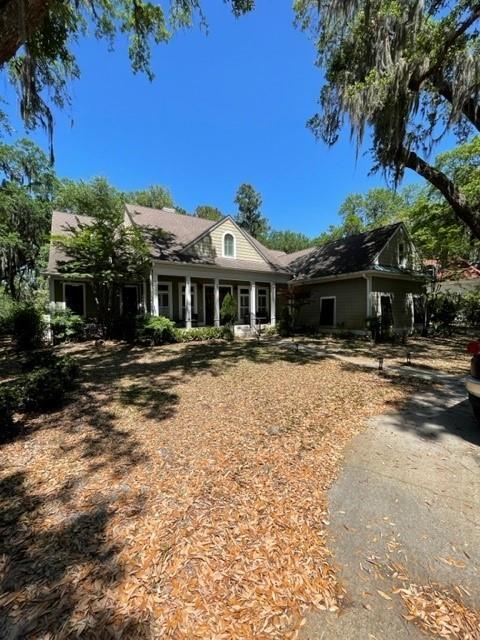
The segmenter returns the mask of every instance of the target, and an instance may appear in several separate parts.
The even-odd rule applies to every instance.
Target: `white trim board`
[[[187,284],[183,282],[178,282],[178,292],[179,298],[178,303],[179,319],[184,320],[183,314],[182,299],[182,294],[183,296],[182,290]],[[191,282],[191,291],[194,291],[194,304],[192,307],[192,313],[198,314],[198,292],[197,283]]]
[[[173,320],[173,300],[172,281],[160,281],[157,276],[157,281],[154,293],[156,297],[156,301],[155,308],[156,314],[154,315],[160,316],[159,293],[159,285],[167,285],[168,289],[169,307],[169,318]]]
[[[222,238],[222,257],[225,258],[236,259],[237,249],[237,243],[236,236],[230,231],[228,230],[223,233]],[[225,254],[225,237],[228,236],[228,235],[232,237],[233,241],[233,255],[229,255]]]

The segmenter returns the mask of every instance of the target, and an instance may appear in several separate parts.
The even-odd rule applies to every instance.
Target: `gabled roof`
[[[56,211],[52,211],[51,236],[61,236],[69,235],[73,229],[77,228],[81,224],[89,224],[92,220],[91,216],[79,215],[66,212]],[[59,263],[69,260],[64,251],[58,244],[52,242],[50,245],[48,264],[46,271],[48,273],[58,271]]]
[[[381,228],[351,236],[327,243],[311,250],[306,250],[304,254],[289,261],[288,267],[297,280],[311,279],[344,274],[367,270],[374,267],[375,259],[393,236],[404,223],[396,223]]]
[[[274,252],[268,249],[244,230],[239,227],[233,218],[228,216],[218,221],[212,221],[188,215],[181,214],[169,209],[155,209],[127,204],[126,209],[129,219],[135,224],[157,233],[152,233],[150,241],[152,257],[161,260],[194,264],[202,264],[223,267],[221,268],[271,272],[284,271],[277,259],[278,252]],[[217,227],[222,225],[226,220],[230,220],[238,230],[265,260],[265,263],[231,258],[200,256],[193,255],[189,249]]]

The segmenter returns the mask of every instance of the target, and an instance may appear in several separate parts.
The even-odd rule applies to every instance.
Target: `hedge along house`
[[[216,222],[177,213],[172,209],[160,210],[126,204],[124,225],[136,225],[149,231],[152,266],[149,278],[145,281],[124,284],[120,292],[120,311],[126,314],[145,312],[168,317],[183,326],[218,326],[221,322],[221,305],[226,294],[231,293],[235,298],[237,309],[236,332],[247,334],[257,325],[275,324],[279,316],[279,308],[290,297],[284,293],[302,289],[306,294],[305,303],[300,310],[298,320],[300,326],[332,332],[339,330],[366,332],[366,318],[374,316],[388,317],[396,331],[410,331],[414,323],[415,297],[421,295],[425,280],[420,270],[416,251],[402,223],[332,242],[322,246],[291,254],[270,250],[239,227],[230,216]],[[47,271],[50,285],[50,303],[65,306],[86,317],[95,316],[95,303],[88,281],[75,281],[62,274],[60,266],[66,257],[58,246],[52,243]],[[80,222],[89,222],[87,217],[55,211],[52,220],[52,235],[66,234]]]

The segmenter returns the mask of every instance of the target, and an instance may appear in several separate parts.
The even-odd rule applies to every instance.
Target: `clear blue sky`
[[[349,193],[364,191],[384,183],[381,174],[369,178],[370,158],[356,155],[347,132],[336,146],[330,149],[316,140],[304,124],[314,112],[322,80],[321,71],[314,66],[314,47],[307,35],[294,28],[292,10],[289,1],[258,2],[258,9],[237,21],[222,0],[205,0],[203,4],[209,23],[210,31],[208,37],[197,28],[177,34],[172,42],[155,50],[152,64],[157,78],[151,83],[143,76],[131,74],[124,41],[118,42],[115,53],[108,53],[106,44],[90,39],[81,41],[77,49],[82,78],[72,85],[73,105],[66,113],[56,113],[55,140],[56,167],[59,175],[77,179],[103,175],[119,188],[129,190],[157,183],[169,188],[178,204],[191,211],[199,204],[211,204],[228,213],[235,213],[234,196],[240,182],[250,182],[262,193],[264,203],[263,212],[275,229],[291,228],[313,236],[338,221],[337,212],[340,204]],[[9,112],[15,112],[14,96],[3,79],[1,92],[10,102]],[[35,138],[46,147],[46,136],[36,134]],[[19,135],[24,134],[14,115]],[[409,175],[407,182],[416,181],[415,176]]]

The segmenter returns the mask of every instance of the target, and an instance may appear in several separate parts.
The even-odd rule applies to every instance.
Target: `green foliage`
[[[239,188],[235,198],[235,202],[238,206],[238,210],[237,221],[239,225],[255,238],[260,238],[266,236],[268,229],[268,221],[261,215],[262,198],[260,194],[256,191],[252,185],[244,183]]]
[[[110,336],[116,324],[119,311],[118,302],[119,290],[122,284],[145,279],[149,273],[151,262],[149,251],[145,238],[141,231],[134,225],[127,226],[123,224],[123,196],[103,178],[97,178],[89,183],[75,183],[70,181],[64,184],[57,200],[61,207],[78,214],[88,214],[90,218],[78,218],[78,225],[68,234],[54,239],[64,250],[68,258],[60,267],[61,271],[76,278],[88,280],[91,284],[97,308],[98,319],[106,335]]]
[[[230,326],[234,324],[237,314],[237,306],[234,298],[231,293],[227,293],[224,298],[220,310],[220,316],[226,325]]]
[[[53,343],[56,344],[63,342],[77,342],[85,339],[85,322],[83,318],[75,314],[69,309],[57,311],[51,315],[50,324],[52,335]]]
[[[437,293],[427,299],[427,315],[431,323],[436,331],[451,334],[454,323],[457,319],[461,310],[461,297],[455,294],[445,293]]]
[[[224,218],[224,214],[217,208],[213,206],[207,205],[200,205],[195,208],[194,215],[197,217],[209,220],[215,221],[219,221]]]
[[[13,414],[19,409],[19,390],[15,385],[5,384],[0,387],[0,441],[14,434],[14,429]]]
[[[20,402],[21,408],[26,411],[43,411],[52,409],[61,405],[64,399],[66,391],[71,390],[79,373],[79,367],[75,360],[67,355],[62,357],[52,357],[40,367],[24,375],[17,384],[21,385]]]
[[[461,299],[461,309],[462,315],[468,325],[476,327],[480,326],[480,292],[477,291],[464,294]]]
[[[268,248],[287,253],[292,253],[306,249],[315,246],[315,241],[301,233],[287,230],[283,231],[279,231],[271,230],[268,234],[262,241]]]
[[[168,318],[161,316],[148,316],[146,315],[137,317],[137,327],[136,338],[139,343],[149,343],[157,345],[176,342],[176,330],[175,323]]]
[[[367,132],[372,139],[373,170],[381,169],[398,184],[406,167],[415,171],[438,189],[454,208],[456,214],[468,223],[478,237],[480,220],[475,204],[458,192],[456,182],[451,183],[431,167],[420,155],[428,156],[434,146],[448,133],[454,133],[462,143],[474,129],[480,127],[478,113],[480,86],[478,7],[474,0],[427,2],[400,2],[389,0],[372,0],[319,3],[315,0],[296,0],[297,19],[302,26],[313,30],[318,52],[318,64],[323,68],[326,81],[320,93],[321,111],[308,122],[314,133],[330,145],[335,144],[348,120],[359,152]]]
[[[37,306],[31,302],[22,302],[15,305],[12,318],[12,324],[13,336],[16,344],[16,348],[21,351],[27,351],[37,348],[43,341],[45,328],[41,313]]]
[[[280,333],[278,325],[267,325],[263,330],[263,332],[264,336],[269,337],[278,335]]]
[[[126,193],[124,197],[125,197],[126,202],[142,206],[160,209],[165,207],[174,208],[174,203],[173,198],[169,190],[159,185],[152,185],[145,189]]]
[[[175,337],[177,342],[205,341],[212,340],[216,340],[225,338],[225,327],[198,327],[190,329],[180,328],[175,329]]]
[[[27,128],[32,129],[41,126],[48,130],[51,142],[53,123],[50,101],[59,109],[70,103],[69,89],[72,79],[80,78],[80,70],[75,56],[76,50],[75,44],[83,37],[93,37],[106,41],[110,50],[113,50],[116,39],[126,37],[128,41],[128,54],[133,72],[145,73],[150,80],[154,77],[150,62],[152,44],[166,43],[178,30],[192,26],[196,21],[205,26],[205,19],[198,0],[172,0],[167,8],[158,2],[117,0],[108,3],[101,0],[82,1],[73,3],[61,0],[52,5],[46,2],[37,4],[34,15],[29,18],[29,29],[23,27],[16,11],[4,9],[6,16],[0,31],[1,40],[5,39],[9,43],[0,52],[0,66],[10,60],[10,81],[16,85],[22,116]],[[253,9],[255,0],[229,0],[234,15],[238,16]],[[0,111],[0,122],[6,115]],[[11,48],[10,42],[17,42],[16,46]]]
[[[13,330],[13,316],[15,304],[11,297],[0,289],[0,335],[7,335],[12,334]]]
[[[463,222],[459,220],[452,209],[433,187],[423,189],[411,203],[407,211],[406,221],[410,228],[414,240],[418,245],[425,257],[439,260],[442,266],[448,266],[460,258],[476,263],[480,258],[480,243]],[[480,205],[480,135],[450,151],[441,154],[436,158],[435,166],[452,179],[475,206]]]
[[[13,298],[19,299],[25,289],[35,285],[39,272],[39,259],[43,246],[47,243],[51,216],[51,201],[57,185],[57,180],[45,154],[31,141],[23,139],[12,145],[0,144],[0,283]]]

